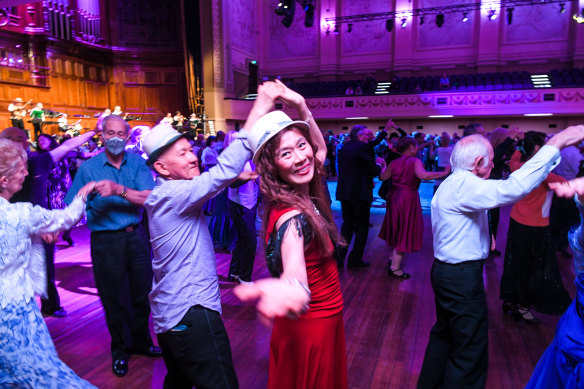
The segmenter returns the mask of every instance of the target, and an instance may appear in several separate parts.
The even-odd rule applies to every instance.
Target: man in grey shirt
[[[206,172],[200,173],[198,161],[189,142],[169,126],[163,124],[154,127],[142,144],[149,156],[148,163],[159,175],[154,189],[143,205],[148,213],[153,257],[153,285],[150,298],[153,321],[168,372],[163,387],[236,388],[238,384],[233,364],[229,342],[221,317],[221,306],[214,250],[202,209],[207,200],[216,195],[236,178],[246,179],[246,173],[241,173],[245,164],[252,156],[247,130],[240,131],[239,137],[224,150],[219,157],[217,165]],[[260,298],[259,312],[267,317],[300,311],[293,307],[301,307],[307,303],[307,295],[303,288],[287,283],[277,290],[273,289],[263,294],[261,289],[265,285],[273,285],[280,280],[272,280],[251,286],[244,286],[243,295]],[[269,82],[260,86],[257,98],[244,127],[250,129],[259,118],[270,111],[274,104],[278,89],[275,83]],[[273,310],[266,314],[264,297],[273,301],[278,299],[279,313]],[[281,298],[288,298],[285,304]]]

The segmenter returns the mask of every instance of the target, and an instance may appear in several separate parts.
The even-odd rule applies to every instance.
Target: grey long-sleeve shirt
[[[150,300],[155,332],[162,333],[174,328],[192,306],[199,305],[221,313],[221,306],[214,249],[202,209],[205,202],[216,195],[238,176],[247,160],[252,157],[247,138],[247,131],[241,130],[239,138],[222,152],[215,167],[190,180],[166,180],[159,177],[153,190],[144,205],[148,215],[153,255],[153,269],[154,277]]]

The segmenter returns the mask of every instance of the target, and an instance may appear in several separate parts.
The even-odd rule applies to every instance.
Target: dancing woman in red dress
[[[274,111],[260,118],[251,132],[256,134],[258,129],[263,128],[264,135],[257,140],[254,162],[261,177],[260,188],[264,197],[264,223],[268,266],[272,275],[304,286],[311,297],[306,312],[288,317],[279,317],[274,320],[270,349],[270,360],[268,388],[319,388],[347,388],[345,340],[342,312],[343,304],[336,264],[332,254],[338,234],[321,180],[326,152],[326,145],[319,129],[306,105],[303,97],[276,81],[280,89],[278,97],[288,105],[296,109],[302,121],[292,121],[284,112]]]

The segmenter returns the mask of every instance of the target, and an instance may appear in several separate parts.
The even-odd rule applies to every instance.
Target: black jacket
[[[375,159],[372,148],[371,143],[367,144],[356,140],[351,140],[340,149],[338,156],[338,178],[336,196],[336,200],[354,200],[373,201],[373,178],[381,173],[381,167],[375,163]]]

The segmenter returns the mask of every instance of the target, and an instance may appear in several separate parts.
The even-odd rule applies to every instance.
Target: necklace
[[[311,201],[311,202],[313,206],[313,208],[317,216],[320,216],[320,212],[319,211],[314,203],[314,202]]]

